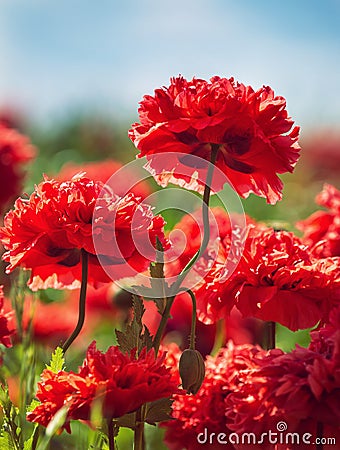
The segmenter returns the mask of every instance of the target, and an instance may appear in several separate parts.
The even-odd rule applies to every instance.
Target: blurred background
[[[256,219],[282,223],[279,228],[294,229],[294,224],[319,208],[313,200],[326,181],[339,188],[340,162],[340,0],[287,0],[283,1],[257,0],[124,0],[102,0],[98,2],[86,0],[0,0],[0,121],[28,135],[37,150],[35,159],[27,166],[24,190],[31,193],[34,184],[41,181],[43,173],[63,179],[71,176],[81,168],[106,179],[121,164],[133,160],[137,152],[126,134],[131,124],[138,120],[137,107],[144,94],[152,94],[155,88],[169,84],[169,77],[181,74],[190,80],[193,76],[206,79],[216,75],[235,79],[256,89],[267,84],[287,99],[288,112],[301,128],[301,158],[294,173],[284,176],[284,198],[276,206],[270,206],[262,199],[252,196],[243,202],[245,211]],[[53,345],[70,334],[77,316],[77,297],[49,290],[40,295],[41,304],[33,326],[36,339]],[[100,348],[112,341],[112,323],[121,323],[126,318],[129,305],[122,292],[118,293],[111,286],[104,291],[90,292],[87,301],[91,312],[84,333],[95,333]],[[306,332],[292,333],[279,327],[277,335],[278,345],[288,351],[297,342],[306,345],[308,338]],[[13,350],[8,361],[31,368],[29,363],[21,364],[24,350]],[[83,356],[84,348],[79,348],[73,363],[75,368]],[[168,228],[172,227],[179,216],[167,214]],[[6,182],[0,170],[0,188],[5,188]],[[105,161],[104,165],[91,166],[90,161]],[[6,211],[13,206],[13,196],[6,204]],[[144,194],[148,195],[150,187],[143,186]],[[155,448],[163,448],[158,438]],[[69,310],[65,321],[65,304]],[[10,283],[0,277],[1,284]],[[56,341],[50,343],[51,333]],[[15,377],[12,385],[19,385]],[[240,331],[239,323],[233,329]],[[210,329],[213,341],[215,331]]]
[[[66,161],[79,162],[112,158],[127,162],[135,157],[136,151],[127,137],[127,131],[131,123],[137,120],[137,108],[142,96],[169,82],[169,77],[181,74],[187,78],[197,77],[206,78],[216,75],[227,77],[233,76],[241,82],[252,85],[256,89],[265,84],[287,99],[289,113],[302,128],[302,156],[295,174],[285,177],[284,201],[271,208],[261,199],[253,198],[245,202],[245,209],[257,218],[294,221],[305,216],[314,208],[313,199],[325,180],[336,184],[340,169],[340,92],[338,85],[340,70],[340,0],[288,0],[284,2],[257,0],[176,0],[159,2],[155,0],[131,1],[102,0],[98,2],[79,0],[53,2],[46,0],[0,0],[0,114],[29,135],[40,151],[27,180],[27,189],[40,180],[43,173],[55,174]]]

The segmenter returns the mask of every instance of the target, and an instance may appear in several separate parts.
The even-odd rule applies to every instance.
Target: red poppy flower
[[[164,243],[163,225],[165,221],[159,216],[154,217],[149,206],[140,203],[139,199],[130,194],[123,198],[117,197],[106,190],[104,195],[98,199],[104,184],[82,177],[64,182],[46,179],[37,187],[29,199],[18,199],[15,204],[15,209],[9,212],[4,219],[4,227],[0,229],[0,238],[7,251],[4,256],[5,261],[10,263],[6,272],[10,272],[19,266],[32,270],[29,285],[32,290],[50,287],[57,288],[74,288],[79,287],[81,276],[80,249],[89,253],[89,283],[93,285],[129,276],[136,271],[143,272],[155,257],[154,244],[157,236]],[[145,253],[141,254],[135,246],[135,240],[144,243]],[[94,238],[103,258],[99,263],[94,243]],[[92,224],[95,210],[97,219]],[[105,263],[105,272],[101,265]]]
[[[310,246],[313,246],[313,252],[319,257],[340,256],[340,191],[330,184],[325,184],[321,193],[316,196],[316,203],[326,208],[329,211],[318,211],[314,213],[308,218],[297,223],[296,225],[298,229],[304,232],[303,238],[303,242]]]
[[[144,348],[140,355],[136,357],[136,351],[132,351],[130,355],[121,353],[120,348],[112,346],[104,353],[97,350],[94,341],[88,349],[86,358],[78,373],[61,371],[55,374],[46,368],[42,374],[42,380],[38,385],[37,397],[41,403],[27,417],[28,421],[36,422],[46,427],[60,408],[64,406],[68,407],[67,419],[63,427],[70,433],[70,420],[89,420],[91,415],[91,408],[94,402],[101,404],[103,417],[111,419],[120,417],[128,413],[135,411],[144,403],[168,397],[174,393],[178,392],[177,386],[171,374],[170,369],[166,368],[164,363],[165,353],[156,358],[153,349],[148,352]]]
[[[315,326],[319,321],[326,322],[330,311],[340,300],[339,269],[340,260],[338,258],[314,259],[309,251],[296,236],[289,232],[276,232],[271,229],[263,230],[250,230],[245,245],[244,252],[237,269],[229,280],[223,263],[214,265],[210,272],[205,278],[205,282],[196,292],[201,319],[208,323],[214,321],[230,312],[231,308],[235,305],[244,317],[255,317],[263,320],[278,322],[294,331]]]
[[[2,286],[0,286],[0,343],[4,345],[6,347],[12,347],[11,336],[15,332],[11,328],[9,321],[13,313],[9,312],[5,313],[4,310],[4,297],[3,293]]]
[[[22,165],[31,160],[35,155],[35,149],[27,137],[22,135],[14,129],[8,127],[0,122],[0,172],[1,184],[2,186],[0,192],[0,212],[2,212],[7,203],[20,193],[23,178]]]
[[[298,137],[299,127],[293,127],[293,121],[288,117],[285,98],[275,95],[270,87],[265,86],[256,91],[250,87],[237,82],[232,78],[228,79],[215,76],[209,82],[201,79],[193,79],[189,81],[180,76],[171,79],[170,86],[155,90],[154,96],[146,95],[140,103],[139,114],[140,122],[132,125],[129,136],[141,153],[139,157],[146,156],[148,161],[146,167],[152,174],[158,183],[164,186],[170,182],[202,192],[205,184],[207,168],[206,161],[210,161],[212,144],[219,147],[216,165],[222,172],[216,173],[212,185],[213,191],[217,192],[223,188],[223,183],[228,182],[241,196],[246,197],[251,193],[264,197],[272,204],[281,199],[282,183],[276,174],[292,172],[299,155]],[[189,155],[200,157],[201,161],[192,159]]]

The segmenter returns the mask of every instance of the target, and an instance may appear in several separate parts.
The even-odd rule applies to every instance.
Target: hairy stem
[[[77,337],[81,331],[85,320],[85,306],[87,286],[88,272],[88,253],[83,249],[81,249],[81,261],[82,273],[81,286],[79,300],[79,308],[78,321],[76,327],[71,335],[62,346],[63,351],[64,355],[68,349]]]

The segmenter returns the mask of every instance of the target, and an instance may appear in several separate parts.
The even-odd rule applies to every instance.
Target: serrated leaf
[[[126,414],[123,416],[115,420],[116,424],[120,427],[134,429],[136,424],[136,413],[134,412],[132,413]]]
[[[54,373],[58,373],[58,372],[63,370],[65,362],[63,349],[61,347],[57,347],[52,355],[50,365],[46,365],[46,368]]]
[[[27,413],[30,412],[32,412],[36,407],[40,405],[40,402],[38,400],[34,399],[33,399],[30,404],[30,405],[27,406]]]
[[[125,331],[115,330],[117,341],[120,348],[122,352],[130,352],[137,347],[138,355],[143,347],[147,347],[147,349],[151,349],[153,342],[149,330],[143,325],[142,320],[143,315],[145,311],[143,301],[140,296],[133,294],[133,304],[134,316],[132,322],[126,327]]]
[[[15,450],[15,448],[11,438],[7,432],[3,432],[5,433],[0,436],[0,450]]]
[[[150,423],[148,424],[154,425],[158,422],[170,420],[172,419],[171,414],[171,406],[174,401],[170,398],[163,398],[147,404],[146,411],[145,422]]]
[[[24,442],[24,445],[23,450],[30,450],[32,449],[33,439],[33,434],[29,439]]]

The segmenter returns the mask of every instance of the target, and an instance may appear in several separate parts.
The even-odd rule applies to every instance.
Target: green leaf
[[[146,422],[152,425],[156,425],[156,422],[166,421],[172,419],[171,414],[171,406],[174,401],[170,398],[163,398],[147,404],[146,411],[145,422]]]
[[[30,450],[32,449],[33,439],[33,433],[32,435],[29,439],[24,442],[24,446],[23,450]]]
[[[57,373],[63,370],[65,362],[63,350],[61,347],[57,347],[52,355],[50,365],[46,365],[47,369],[53,371],[51,372]]]
[[[27,406],[27,413],[30,412],[32,412],[36,407],[40,405],[40,402],[38,400],[34,399],[33,399],[30,404],[30,405]]]
[[[1,435],[0,438],[0,450],[16,450],[14,445],[10,436],[7,432],[2,432],[5,433]]]
[[[133,304],[134,316],[132,322],[126,327],[125,331],[121,331],[117,330],[115,331],[117,339],[118,344],[122,352],[131,352],[131,350],[137,348],[137,353],[139,354],[143,347],[147,347],[148,350],[152,348],[153,342],[149,330],[143,325],[142,320],[143,315],[145,311],[143,301],[139,295],[133,294]]]

